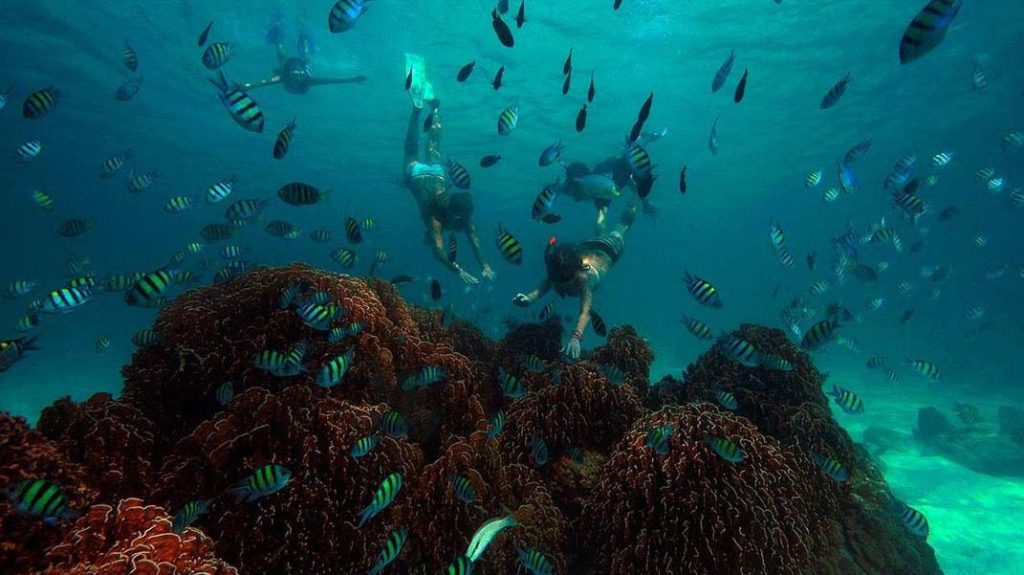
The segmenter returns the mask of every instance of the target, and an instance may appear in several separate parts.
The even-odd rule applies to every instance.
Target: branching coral
[[[654,355],[647,341],[638,334],[633,327],[628,325],[612,328],[609,333],[605,345],[596,348],[589,359],[601,365],[613,365],[622,371],[625,376],[625,382],[635,388],[643,395],[647,395],[650,368],[654,360]]]

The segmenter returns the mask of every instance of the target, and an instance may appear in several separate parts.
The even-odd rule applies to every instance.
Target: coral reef
[[[470,324],[444,317],[444,312],[407,305],[391,284],[294,266],[254,271],[216,286],[190,291],[162,310],[154,326],[162,342],[138,350],[123,371],[126,381],[122,397],[99,394],[78,405],[65,398],[46,410],[35,433],[19,420],[0,417],[0,488],[25,477],[45,476],[66,486],[74,508],[87,511],[76,523],[52,527],[16,513],[7,501],[0,508],[0,528],[18,534],[0,544],[0,571],[15,573],[130,573],[185,572],[216,574],[247,573],[364,573],[370,569],[390,532],[407,528],[410,538],[388,573],[441,573],[485,521],[513,512],[518,524],[497,538],[474,568],[480,575],[496,575],[517,568],[519,547],[543,551],[558,573],[802,573],[814,575],[932,575],[939,572],[930,548],[897,523],[888,487],[868,457],[833,420],[820,373],[778,330],[743,325],[741,333],[763,351],[791,361],[792,372],[742,367],[712,349],[686,370],[685,384],[670,378],[649,387],[651,348],[629,325],[611,329],[607,342],[579,363],[563,365],[559,352],[564,334],[558,320],[512,324],[505,338],[495,343]],[[363,329],[334,343],[280,304],[280,292],[300,281],[326,293],[345,309],[336,326],[362,323]],[[229,491],[256,470],[270,463],[286,466],[292,475],[282,490],[241,503]],[[286,351],[307,342],[303,373],[282,378],[256,367],[252,358],[264,350]],[[404,485],[394,501],[360,529],[357,520],[389,473],[401,473]],[[196,499],[210,499],[208,510],[181,536],[170,533],[169,511]],[[342,382],[328,389],[315,384],[318,369],[350,349],[354,358]],[[810,451],[833,455],[851,470],[850,482],[839,484],[825,477],[809,459]],[[735,465],[720,459],[702,441],[704,435],[729,436],[747,457]],[[667,456],[658,455],[645,444],[649,428],[664,423],[675,427]],[[499,365],[518,376],[526,393],[512,401],[504,396],[498,381]],[[408,422],[408,434],[383,434],[379,421],[393,410]],[[734,393],[740,405],[735,415],[708,403],[717,388]],[[405,380],[432,365],[445,376],[426,386],[404,386]],[[460,500],[451,484],[453,474],[467,479],[475,497]],[[490,420],[500,407],[507,418],[504,433],[489,438]],[[372,435],[381,441],[359,458],[351,453],[357,441]],[[233,381],[234,397],[223,407],[214,400],[217,388]],[[534,437],[545,439],[548,461],[538,462],[530,454]],[[624,385],[610,384],[605,366],[622,370]]]
[[[836,486],[828,484],[805,457],[760,433],[752,423],[704,403],[681,407],[668,407],[636,422],[607,462],[599,483],[585,503],[580,522],[580,544],[594,560],[597,573],[789,573],[804,572],[813,557],[826,550],[827,518],[837,513]],[[717,456],[702,440],[707,437],[727,437],[743,450],[744,459],[736,465]],[[649,428],[669,424],[675,429],[667,456],[660,455],[644,444]]]
[[[418,448],[404,439],[382,438],[381,444],[364,457],[354,459],[349,452],[359,438],[375,433],[377,419],[388,409],[384,404],[366,405],[324,396],[309,386],[295,385],[273,394],[264,389],[251,388],[235,398],[224,412],[201,425],[177,445],[162,467],[154,497],[177,506],[194,499],[215,498],[210,520],[197,523],[217,540],[217,554],[230,558],[246,574],[291,572],[300,573],[353,572],[368,570],[377,553],[380,542],[394,526],[385,512],[361,530],[356,528],[357,519],[383,478],[394,471],[403,475],[410,490],[424,461]],[[284,490],[254,502],[237,504],[223,493],[254,469],[270,462],[285,465],[294,475]]]
[[[100,393],[77,405],[65,396],[43,411],[37,428],[40,432],[59,443],[64,453],[72,460],[83,465],[92,479],[92,483],[100,492],[100,501],[116,501],[122,498],[147,492],[153,480],[153,462],[167,449],[167,445],[155,445],[152,422],[133,406],[113,399],[109,394]]]
[[[650,367],[654,360],[654,355],[647,341],[638,334],[633,327],[629,325],[611,328],[606,343],[593,351],[590,357],[592,361],[600,365],[613,365],[622,370],[625,376],[625,382],[635,388],[643,395],[647,395],[650,376]]]
[[[137,498],[129,498],[120,501],[115,508],[105,504],[96,505],[88,509],[77,521],[64,541],[49,551],[47,558],[49,565],[39,575],[91,575],[99,572],[105,575],[161,575],[173,573],[190,573],[212,575],[237,575],[239,571],[213,555],[213,541],[199,530],[189,529],[179,535],[172,532],[171,519],[161,508],[144,504]]]
[[[14,484],[24,479],[45,478],[60,484],[69,498],[71,507],[78,510],[97,498],[97,491],[89,486],[91,478],[82,466],[69,462],[56,443],[48,440],[40,433],[30,429],[25,421],[0,412],[0,491],[5,491]],[[23,573],[41,564],[45,550],[60,541],[62,534],[62,525],[48,526],[38,519],[18,514],[6,496],[0,499],[0,568],[0,573]]]

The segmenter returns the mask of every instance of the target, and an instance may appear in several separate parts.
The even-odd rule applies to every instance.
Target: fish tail
[[[373,517],[376,513],[375,507],[371,504],[364,509],[361,514],[360,519],[357,525],[357,529],[363,527],[369,519]]]

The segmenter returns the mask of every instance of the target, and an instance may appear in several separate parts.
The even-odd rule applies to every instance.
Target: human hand
[[[456,270],[460,278],[465,284],[470,285],[476,285],[480,283],[480,280],[471,274],[460,267]]]
[[[485,279],[492,281],[496,279],[497,275],[492,268],[488,265],[484,265],[482,269],[481,274]]]
[[[518,293],[513,299],[513,304],[519,307],[525,307],[529,306],[532,302],[531,298],[527,295],[522,293]]]
[[[581,351],[581,346],[580,342],[581,338],[578,333],[573,333],[565,347],[563,347],[561,351],[570,359],[575,361],[579,359]]]

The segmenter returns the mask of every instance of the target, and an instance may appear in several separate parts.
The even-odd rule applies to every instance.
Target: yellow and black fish
[[[507,135],[518,125],[520,110],[518,102],[501,111],[497,124],[497,130],[499,135]]]
[[[133,72],[137,71],[139,65],[139,61],[136,53],[132,46],[125,40],[123,52],[123,63],[127,69]]]
[[[208,81],[217,88],[220,100],[231,116],[234,121],[247,130],[259,133],[264,130],[265,118],[259,104],[246,92],[239,85],[229,85],[222,72],[218,70],[218,77]]]
[[[499,222],[498,233],[496,243],[499,250],[503,257],[512,264],[517,266],[521,264],[523,260],[523,254],[521,246],[519,242],[512,234],[505,230]]]
[[[294,118],[279,134],[275,142],[273,150],[273,157],[276,159],[282,159],[287,153],[293,137],[294,130],[296,126],[296,119]]]
[[[718,289],[711,283],[685,270],[685,274],[683,279],[690,294],[701,304],[717,309],[723,308],[723,304],[719,296]]]
[[[899,54],[901,64],[907,64],[920,58],[938,46],[944,39],[953,21],[960,11],[962,4],[962,0],[931,0],[913,19],[904,33],[900,43]]]
[[[60,90],[54,87],[48,87],[32,93],[25,99],[22,110],[23,117],[27,119],[39,119],[51,112],[59,101],[60,95]]]
[[[224,42],[217,42],[209,45],[204,52],[202,56],[202,61],[205,67],[211,70],[215,70],[227,63],[231,56],[231,44]]]
[[[355,218],[348,217],[345,224],[346,236],[349,242],[353,244],[359,244],[362,242],[363,238],[359,223]]]

